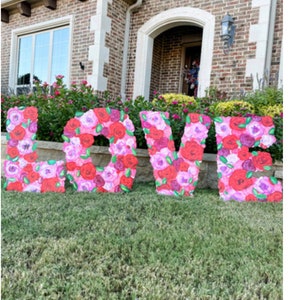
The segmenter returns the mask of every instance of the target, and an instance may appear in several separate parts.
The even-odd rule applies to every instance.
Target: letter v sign
[[[207,116],[195,113],[188,114],[186,118],[186,123],[183,136],[181,140],[180,148],[178,152],[175,149],[169,117],[169,112],[140,111],[140,118],[147,143],[156,186],[156,190],[158,194],[181,196],[192,196],[197,185],[199,172],[205,146],[205,142],[211,122],[211,119]]]

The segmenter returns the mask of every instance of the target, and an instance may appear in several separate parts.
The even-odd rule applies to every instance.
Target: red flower
[[[33,172],[29,172],[27,175],[27,177],[30,182],[31,183],[39,179],[40,177],[39,173],[32,171]]]
[[[28,164],[23,168],[23,172],[24,171],[27,173],[29,173],[33,171],[33,169],[32,164]]]
[[[183,161],[180,163],[179,170],[180,171],[184,172],[188,171],[189,166],[190,166],[187,162]]]
[[[192,123],[198,123],[199,121],[200,114],[195,113],[191,113],[187,116],[189,116]]]
[[[241,160],[246,160],[250,158],[251,154],[249,151],[248,147],[244,146],[242,146],[240,151],[238,152],[238,156],[240,159]]]
[[[77,167],[76,163],[72,161],[73,162],[66,162],[66,167],[68,171],[74,171]]]
[[[166,167],[165,169],[161,170],[158,171],[158,174],[160,178],[166,178],[168,182],[169,181],[175,178],[177,174],[175,167],[171,165],[171,166]]]
[[[88,133],[84,134],[81,134],[77,136],[80,138],[81,145],[86,148],[88,148],[92,146],[94,142],[94,136],[91,134],[87,134]]]
[[[257,202],[257,198],[252,194],[248,194],[245,199],[247,202]]]
[[[80,127],[81,124],[79,120],[75,118],[73,118],[69,120],[66,125],[64,129],[64,130],[69,132],[73,132],[79,127]]]
[[[31,163],[36,161],[38,157],[37,152],[35,151],[24,155],[24,159],[27,161]]]
[[[202,160],[203,152],[203,148],[197,142],[193,141],[187,141],[185,145],[181,148],[180,149],[181,155],[186,159],[190,161]]]
[[[157,148],[154,146],[150,147],[152,148],[148,148],[148,152],[150,156],[155,154],[157,152]]]
[[[225,189],[225,185],[222,180],[219,180],[218,183],[218,188],[220,193],[222,193]]]
[[[174,142],[173,140],[169,140],[168,143],[168,149],[171,151],[175,151],[175,147]]]
[[[17,125],[10,134],[12,139],[19,140],[23,140],[24,137],[26,133],[25,129],[21,126],[23,125]]]
[[[7,187],[6,190],[9,191],[19,191],[19,192],[23,191],[23,186],[21,182],[17,181],[15,182],[10,182]]]
[[[101,187],[97,187],[97,192],[104,193],[108,192],[105,188]]]
[[[105,108],[96,108],[93,110],[98,119],[99,123],[109,122],[108,121],[110,120],[110,116],[107,112]]]
[[[133,184],[133,179],[130,177],[122,176],[120,180],[120,184],[122,184],[126,186],[131,189]]]
[[[24,111],[24,118],[26,119],[30,119],[32,121],[36,121],[38,116],[38,111],[36,107],[26,107]]]
[[[63,192],[65,191],[64,187],[60,186],[57,186],[57,183],[59,183],[59,181],[57,177],[53,178],[44,178],[42,182],[41,188],[41,192],[43,193],[48,192]]]
[[[236,135],[229,135],[225,137],[222,142],[224,147],[225,148],[231,150],[238,148],[238,144],[237,143],[238,139]]]
[[[115,142],[119,139],[122,139],[124,137],[126,130],[125,126],[122,123],[116,122],[112,124],[111,124],[109,128],[109,136],[115,138],[114,142]]]
[[[12,158],[14,158],[18,156],[19,154],[19,150],[15,147],[9,147],[8,145],[7,150],[7,154]]]
[[[163,137],[164,133],[162,130],[159,130],[154,127],[151,127],[150,130],[150,134],[149,132],[148,137],[153,138],[151,139],[157,140]]]
[[[258,154],[257,156],[253,156],[253,163],[255,167],[259,170],[264,170],[264,166],[271,166],[272,164],[272,158],[270,154],[266,152],[258,152]]]
[[[253,178],[248,178],[246,177],[247,171],[242,169],[237,169],[239,170],[235,170],[231,175],[229,179],[229,186],[233,188],[233,189],[237,191],[241,191],[249,187],[253,184]]]
[[[272,202],[281,202],[283,198],[283,196],[282,192],[276,191],[275,192],[267,196],[267,201]]]
[[[157,191],[164,190],[171,190],[171,186],[168,184],[164,184],[158,187],[156,187]]]
[[[138,163],[138,159],[132,154],[128,154],[126,155],[125,155],[123,159],[124,167],[127,168],[135,169]]]
[[[244,117],[231,117],[230,122],[230,128],[234,130],[242,131],[246,129],[244,128],[239,127],[239,125],[244,124],[245,124],[246,121]]]
[[[273,121],[272,117],[268,116],[263,116],[261,120],[262,124],[267,127],[270,127],[274,125],[273,122]]]
[[[95,178],[96,174],[96,169],[93,163],[89,162],[82,165],[80,169],[80,173],[83,178],[87,180],[91,180]]]

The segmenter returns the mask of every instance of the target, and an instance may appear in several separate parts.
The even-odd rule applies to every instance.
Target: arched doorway
[[[201,65],[199,73],[199,78],[201,82],[198,86],[197,91],[197,96],[205,96],[205,89],[209,87],[210,83],[210,76],[212,65],[213,46],[214,36],[215,17],[209,13],[200,9],[189,7],[180,7],[165,11],[153,17],[138,30],[135,67],[133,98],[141,95],[150,98],[150,89],[152,73],[152,66],[154,43],[156,37],[170,29],[181,26],[191,26],[203,29],[202,30],[201,56],[206,58],[201,60]]]
[[[152,60],[151,80],[150,89],[150,97],[156,89],[162,93],[170,92],[171,93],[182,93],[187,95],[194,96],[197,94],[198,84],[198,76],[200,64],[202,36],[202,28],[194,26],[178,26],[165,31],[157,36],[154,40]]]

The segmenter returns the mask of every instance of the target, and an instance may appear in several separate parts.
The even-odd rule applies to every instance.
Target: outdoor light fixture
[[[227,13],[228,14],[223,17],[221,24],[222,29],[221,30],[221,38],[224,42],[223,47],[224,54],[228,54],[231,46],[234,40],[235,30],[236,26],[234,25],[234,21],[232,17]]]

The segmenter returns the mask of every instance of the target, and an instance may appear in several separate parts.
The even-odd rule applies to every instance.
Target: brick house
[[[192,67],[192,62],[197,61],[198,84],[194,90],[194,95],[203,96],[207,88],[213,86],[232,95],[240,90],[249,91],[259,88],[263,79],[274,85],[282,86],[283,0],[137,0],[1,0],[1,58],[2,62],[1,83],[2,92],[20,93],[29,89],[34,78],[44,82],[53,83],[56,75],[61,74],[65,76],[65,84],[86,80],[97,91],[108,91],[115,96],[121,95],[123,99],[142,95],[149,100],[155,89],[161,92],[189,93],[192,87],[189,83],[187,75]],[[221,35],[221,21],[227,13],[233,18],[235,27],[234,41],[228,53],[224,53]]]

